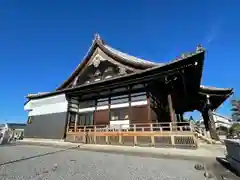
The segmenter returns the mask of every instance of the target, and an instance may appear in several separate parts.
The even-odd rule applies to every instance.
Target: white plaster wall
[[[110,109],[121,108],[125,107],[129,107],[129,102],[125,103],[121,103],[110,105]],[[132,102],[131,105],[133,107],[138,106],[147,105],[147,100],[142,100],[144,101],[140,101]],[[85,108],[79,109],[79,112],[83,112],[94,111],[95,109],[94,107],[89,107],[91,108]],[[102,106],[97,106],[96,109],[98,110],[103,110],[108,109],[108,105],[104,105]]]
[[[58,95],[44,98],[39,99],[31,100],[24,106],[24,110],[28,111],[29,112],[29,116],[33,116],[40,115],[56,113],[67,112],[68,106],[68,102],[66,99],[66,98],[65,94],[60,94],[62,95]],[[79,112],[89,112],[97,110],[101,110],[108,109],[108,105],[103,105],[105,106],[98,106],[95,108],[96,107],[81,108],[77,111]],[[120,103],[112,105],[110,105],[111,110],[112,109],[125,107],[129,107],[130,103],[128,102],[126,103]],[[141,101],[131,102],[131,106],[140,106],[145,105],[147,104],[147,100],[145,100]]]
[[[232,120],[229,118],[227,118],[223,116],[217,114],[213,114],[214,121],[216,126],[216,128],[220,126],[221,126],[225,127],[230,128],[232,124]],[[203,124],[203,119],[200,119],[200,123]]]
[[[48,114],[57,113],[66,112],[68,108],[68,102],[66,99],[65,93],[60,95],[58,95],[44,98],[31,100],[24,106],[24,110],[28,111],[29,112],[29,116],[43,115]]]
[[[121,129],[129,128],[129,120],[118,120],[116,121],[110,121],[110,128],[117,128],[115,129],[123,128]]]

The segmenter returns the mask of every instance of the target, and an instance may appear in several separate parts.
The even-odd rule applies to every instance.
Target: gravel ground
[[[195,170],[194,166],[197,162],[184,160],[162,159],[158,159],[146,157],[130,156],[119,154],[112,154],[97,152],[82,151],[74,149],[66,149],[40,146],[20,145],[12,146],[0,147],[0,179],[11,179],[26,180],[31,179],[70,180],[78,179],[79,180],[152,180],[150,179],[158,180],[188,180],[205,179],[203,175],[204,172]],[[13,161],[10,164],[9,161]]]

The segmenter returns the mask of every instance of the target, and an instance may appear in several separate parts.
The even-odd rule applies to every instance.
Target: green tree
[[[231,127],[230,126],[229,133],[231,136],[235,136],[235,135],[239,136],[240,134],[240,124],[239,123],[234,123]]]
[[[232,110],[231,108],[232,114],[232,119],[235,121],[239,121],[240,119],[240,100],[235,100],[237,99],[233,100],[232,99],[231,105],[232,103]]]

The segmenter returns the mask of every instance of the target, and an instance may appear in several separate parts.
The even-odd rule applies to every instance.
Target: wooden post
[[[172,123],[169,123],[170,131],[171,144],[174,146],[175,145],[174,134],[173,133],[173,129],[176,129],[171,126],[173,126]]]
[[[96,125],[94,125],[94,141],[95,145],[97,143],[96,140],[97,142],[96,137]]]
[[[170,131],[171,133],[172,131],[173,127],[172,129],[172,123],[169,123]]]
[[[89,144],[92,144],[93,139],[92,136],[93,132],[92,134],[92,129],[90,127],[88,130],[88,136]]]
[[[69,131],[69,127],[70,119],[70,114],[71,113],[67,112],[68,113],[67,116],[67,126],[66,133],[70,132]]]
[[[174,134],[171,133],[171,142],[174,147],[175,145],[175,139]]]
[[[84,126],[84,130],[82,131],[84,131],[83,135],[84,133],[84,137],[83,137],[84,139],[84,143],[87,143],[87,137],[86,126]]]
[[[138,145],[137,144],[137,137],[138,136],[134,135],[134,146]],[[136,124],[134,124],[134,134],[137,134],[135,133],[136,131]]]
[[[171,94],[168,94],[168,104],[169,108],[170,118],[171,122],[176,122],[175,115],[175,111],[173,107],[172,98]]]
[[[216,131],[216,128],[214,119],[211,108],[209,107],[211,106],[210,97],[209,95],[206,95],[206,103],[204,108],[203,109],[202,115],[204,120],[205,127],[208,135],[209,132],[211,137],[211,138],[215,140],[219,141],[219,137]]]
[[[76,141],[76,137],[77,127],[77,119],[78,115],[77,117],[78,114],[76,112],[75,117],[74,130],[75,135],[74,136],[74,141]]]
[[[163,130],[162,127],[159,127],[160,132],[164,131]]]
[[[153,124],[151,122],[150,126],[151,134],[152,132],[151,139],[151,145],[154,146],[155,146],[155,138],[153,134]]]
[[[119,129],[118,128],[119,136],[119,144],[122,144],[122,127],[121,126],[122,126],[121,124]]]
[[[75,134],[77,131],[77,123],[78,117],[78,113],[75,114],[75,119],[74,130]]]
[[[181,113],[180,116],[180,122],[184,122],[183,113]]]
[[[151,122],[152,123],[153,122],[151,118],[151,104],[149,92],[146,92],[147,100],[148,116],[148,118],[147,122]]]
[[[105,140],[106,144],[109,144],[109,141],[108,136],[105,136]],[[108,124],[106,127],[106,132],[108,132]]]

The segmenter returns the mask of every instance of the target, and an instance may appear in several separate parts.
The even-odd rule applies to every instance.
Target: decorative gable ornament
[[[93,64],[94,67],[96,68],[100,65],[101,61],[105,61],[105,59],[98,54],[93,58],[93,59],[91,63],[90,62],[89,66]]]
[[[100,65],[100,61],[99,57],[98,57],[94,59],[93,62],[94,67],[96,68]]]
[[[101,74],[102,73],[98,70],[96,70],[96,73],[95,71],[94,76],[100,76]]]
[[[123,67],[119,67],[119,74],[121,75],[126,74],[126,68]]]
[[[105,73],[113,72],[113,68],[112,67],[108,67],[104,72]]]
[[[204,51],[204,49],[200,43],[198,46],[197,44],[196,51],[196,52],[200,52]]]

